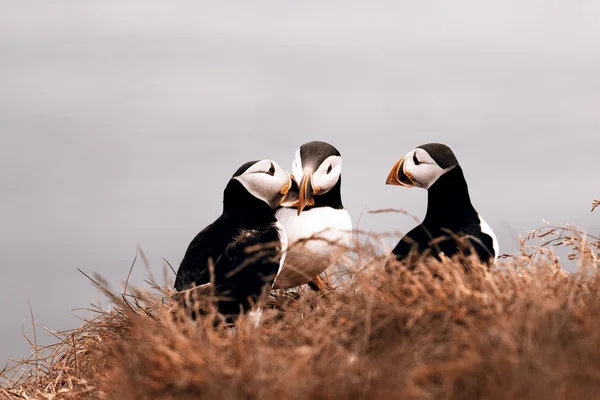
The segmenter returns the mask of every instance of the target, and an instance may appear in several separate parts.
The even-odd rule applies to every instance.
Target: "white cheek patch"
[[[281,187],[271,176],[263,173],[253,173],[248,175],[244,175],[234,178],[235,179],[241,182],[248,192],[258,199],[262,200],[273,207],[273,203]]]
[[[425,164],[421,164],[414,167],[414,173],[412,173],[413,177],[425,187],[423,188],[429,189],[437,179],[446,172],[446,171],[437,165]]]
[[[330,156],[323,161],[317,170],[313,175],[313,186],[322,188],[319,194],[325,193],[334,187],[337,183],[341,174],[342,166],[342,161],[340,156]]]
[[[452,168],[443,169],[431,158],[427,152],[421,149],[417,149],[408,153],[405,157],[404,166],[406,172],[407,172],[417,181],[415,186],[420,186],[428,190],[437,180],[441,176]],[[416,165],[413,158],[416,155],[421,164]]]
[[[246,189],[251,194],[255,197],[265,202],[273,208],[279,204],[276,200],[280,198],[282,187],[288,183],[288,179],[285,173],[276,163],[269,160],[264,160],[255,164],[247,170],[240,176],[233,178],[240,182]],[[266,173],[271,167],[271,163],[275,168],[275,174],[273,175]]]
[[[262,160],[257,162],[248,168],[241,176],[250,175],[248,174],[259,172],[268,172],[271,167],[271,165],[275,166],[276,165],[273,161],[269,160]]]
[[[437,165],[437,164],[429,154],[428,152],[422,149],[418,148],[413,151],[413,155],[416,156],[418,160],[424,163],[433,164]]]

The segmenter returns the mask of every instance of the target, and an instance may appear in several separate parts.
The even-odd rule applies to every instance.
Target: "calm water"
[[[498,1],[484,6],[478,2],[420,2],[418,7],[395,1],[377,6],[347,0],[328,5],[291,7],[277,2],[211,6],[194,2],[161,5],[122,1],[74,2],[64,7],[46,2],[1,1],[0,26],[0,240],[2,258],[0,360],[29,354],[20,326],[29,331],[28,295],[38,322],[55,330],[78,325],[70,310],[97,301],[97,292],[76,269],[99,273],[117,286],[124,279],[138,244],[145,249],[155,274],[162,277],[160,256],[177,265],[192,237],[220,214],[221,194],[228,178],[246,160],[271,157],[290,170],[294,152],[302,142],[318,139],[332,142],[344,155],[343,199],[354,220],[370,209],[400,207],[422,217],[427,193],[383,185],[388,171],[398,158],[419,144],[438,140],[451,145],[464,168],[475,206],[498,234],[502,253],[518,250],[518,234],[541,225],[542,218],[556,224],[573,223],[597,234],[600,229],[600,213],[589,214],[591,200],[600,197],[598,182],[600,135],[600,3]],[[415,222],[401,215],[362,215],[360,228],[378,231],[410,229]],[[141,285],[147,272],[138,264],[132,283]]]

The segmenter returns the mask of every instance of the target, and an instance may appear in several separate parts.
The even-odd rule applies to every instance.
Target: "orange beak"
[[[313,196],[317,194],[321,191],[321,188],[317,186],[313,186],[313,176],[312,172],[308,173],[305,173],[300,184],[299,199],[297,207],[298,207],[298,216],[305,207],[310,205],[314,205],[314,201]]]
[[[410,173],[405,170],[405,157],[403,157],[397,161],[388,175],[386,182],[386,184],[391,185],[395,185],[405,187],[411,187],[415,186],[414,179]]]
[[[281,188],[280,192],[283,196],[280,205],[287,207],[296,207],[298,203],[298,186],[293,176],[286,171],[288,178],[288,183]]]
[[[287,196],[288,193],[292,186],[292,179],[291,174],[289,174],[286,170],[286,174],[288,178],[288,183],[281,187],[280,193]]]

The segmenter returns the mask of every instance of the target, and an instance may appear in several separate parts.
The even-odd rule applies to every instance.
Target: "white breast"
[[[316,207],[302,212],[299,217],[295,208],[282,208],[277,211],[276,216],[286,232],[289,243],[286,261],[273,287],[280,289],[294,287],[308,282],[328,267],[347,247],[350,243],[352,235],[352,223],[348,212],[343,209],[335,209],[328,207]]]
[[[493,242],[493,248],[495,253],[494,258],[494,264],[497,260],[499,255],[499,243],[496,236],[491,228],[479,214],[478,216],[480,221],[481,231],[491,237]]]
[[[335,209],[328,207],[316,207],[303,212],[298,216],[295,208],[282,208],[277,211],[276,217],[286,232],[290,245],[296,242],[300,239],[305,239],[315,237],[326,239],[326,241],[320,240],[312,240],[306,243],[312,251],[328,251],[330,246],[327,241],[336,243],[345,246],[349,244],[351,239],[352,223],[348,212],[343,209]]]

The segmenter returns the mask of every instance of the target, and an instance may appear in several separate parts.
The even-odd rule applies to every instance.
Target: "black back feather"
[[[228,298],[218,302],[218,311],[232,319],[240,312],[248,310],[252,302],[257,301],[265,285],[272,285],[278,270],[282,250],[273,210],[263,201],[252,196],[237,179],[231,179],[224,192],[224,203],[222,215],[198,234],[189,245],[177,273],[175,289],[179,291],[209,283],[211,278],[209,267],[211,262],[214,268],[215,295]],[[241,174],[254,162],[243,165],[234,176]]]

